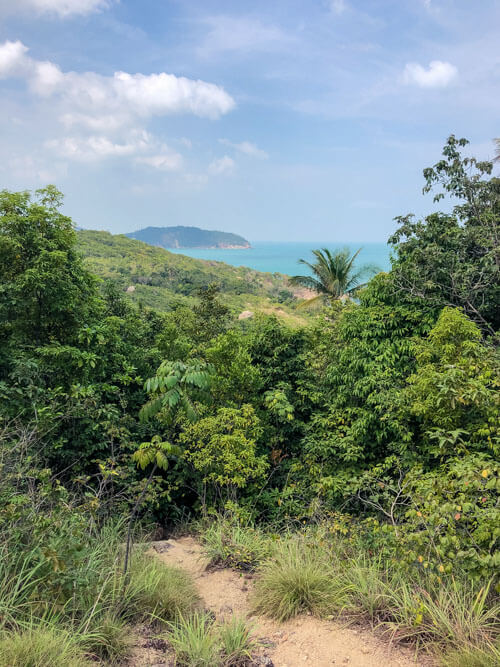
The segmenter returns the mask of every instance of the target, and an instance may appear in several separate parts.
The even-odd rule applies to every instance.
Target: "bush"
[[[257,644],[251,637],[251,629],[247,627],[245,620],[234,616],[230,621],[222,624],[219,628],[219,635],[222,653],[224,657],[223,662],[225,667],[234,667],[244,664],[251,659],[252,651],[256,650]]]
[[[123,594],[125,604],[122,612],[127,619],[134,620],[155,620],[159,622],[166,622],[171,621],[179,615],[186,615],[190,613],[199,605],[200,599],[194,584],[188,574],[180,568],[165,565],[151,556],[138,553],[132,561],[130,573],[130,579]]]
[[[251,526],[242,526],[237,522],[225,519],[219,519],[208,527],[201,535],[204,550],[210,561],[211,565],[218,566],[225,566],[243,570],[253,570],[270,554],[271,546],[271,540],[261,531]]]
[[[205,613],[196,613],[190,617],[184,617],[181,613],[176,624],[172,624],[168,639],[176,652],[176,664],[186,667],[213,667],[221,664],[220,646],[217,635],[213,631],[213,619]]]
[[[87,665],[96,664],[86,660],[84,654],[70,634],[60,628],[52,627],[34,626],[20,633],[10,633],[3,635],[0,639],[0,667],[82,667]]]
[[[275,556],[261,566],[254,594],[253,604],[255,611],[280,621],[284,621],[305,611],[318,616],[323,616],[342,606],[342,601],[339,595],[341,591],[339,584],[329,563],[319,547],[315,550],[304,548],[300,540],[290,539],[277,546]]]

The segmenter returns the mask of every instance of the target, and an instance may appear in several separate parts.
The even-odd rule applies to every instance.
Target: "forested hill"
[[[77,232],[79,247],[90,269],[100,277],[111,279],[134,300],[159,310],[169,310],[173,304],[192,305],[196,300],[197,290],[215,282],[221,290],[220,300],[236,314],[245,310],[271,312],[291,320],[302,321],[304,317],[295,315],[294,308],[297,301],[286,277],[280,274],[262,273],[246,267],[234,267],[221,262],[200,260],[177,254],[122,235],[115,235],[101,231],[81,230]]]
[[[140,240],[153,245],[165,248],[249,248],[251,244],[244,238],[236,234],[226,232],[205,230],[196,227],[186,226],[173,226],[171,227],[150,227],[126,234],[130,238]]]

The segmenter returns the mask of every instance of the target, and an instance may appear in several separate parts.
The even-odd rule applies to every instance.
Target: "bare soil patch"
[[[427,667],[432,664],[427,658],[423,661],[409,648],[393,645],[374,635],[368,628],[347,627],[336,621],[321,620],[307,615],[282,623],[252,615],[250,600],[253,584],[253,575],[228,569],[210,569],[200,544],[192,537],[181,538],[152,543],[152,551],[162,562],[183,568],[193,577],[206,607],[220,620],[235,615],[246,618],[254,630],[254,635],[264,643],[255,664],[270,665],[277,667],[293,667],[304,665],[319,667],[330,667],[334,665],[348,665],[355,667]],[[142,667],[149,665],[173,665],[172,657],[163,651],[159,656],[153,645],[148,648],[146,642],[146,650],[150,651],[150,662],[144,662],[144,651],[139,653],[131,664]]]

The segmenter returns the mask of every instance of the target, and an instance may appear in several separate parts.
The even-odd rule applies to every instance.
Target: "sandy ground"
[[[337,622],[320,620],[308,615],[302,616],[283,623],[252,615],[249,599],[253,585],[253,576],[228,569],[208,569],[200,544],[190,536],[177,539],[153,543],[153,550],[157,557],[167,564],[181,567],[191,574],[207,609],[211,610],[219,620],[234,615],[246,618],[253,629],[253,635],[264,644],[255,663],[277,667],[294,667],[302,665],[321,667],[336,665],[348,665],[352,667],[422,667],[431,665],[427,659],[424,663],[417,660],[412,650],[398,646],[394,646],[371,633],[368,629],[361,629],[344,626]],[[157,665],[175,665],[163,646],[155,646],[155,640],[144,634],[132,663],[134,667],[151,667]]]

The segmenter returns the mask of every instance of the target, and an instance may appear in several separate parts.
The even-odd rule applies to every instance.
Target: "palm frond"
[[[317,296],[313,297],[302,302],[297,306],[297,309],[307,308],[307,307],[321,299],[325,299],[325,294],[318,294]]]

